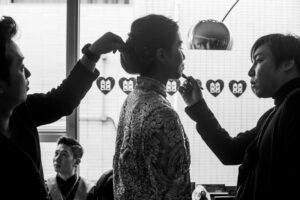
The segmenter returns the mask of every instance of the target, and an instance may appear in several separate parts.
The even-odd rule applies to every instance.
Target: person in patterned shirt
[[[114,180],[114,194],[115,200],[191,200],[190,163],[190,155],[189,142],[178,115],[167,99],[166,90],[166,86],[168,79],[176,79],[180,78],[184,68],[183,61],[185,58],[181,48],[181,40],[177,23],[167,17],[160,15],[148,15],[134,21],[131,26],[131,31],[125,45],[125,49],[121,54],[121,64],[125,71],[131,74],[138,74],[137,84],[134,90],[129,94],[124,103],[121,110],[117,132],[115,155],[113,160]]]

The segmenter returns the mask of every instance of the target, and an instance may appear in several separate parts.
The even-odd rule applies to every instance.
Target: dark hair
[[[298,70],[300,73],[300,40],[299,36],[290,34],[285,35],[283,34],[278,33],[274,34],[271,34],[263,36],[256,40],[251,49],[251,59],[253,59],[254,52],[262,45],[267,44],[270,49],[275,59],[275,63],[277,67],[280,64],[284,61],[290,60],[294,60],[295,64],[296,65],[297,65]]]
[[[83,148],[79,143],[78,141],[73,138],[64,136],[62,136],[58,139],[57,144],[57,145],[62,144],[63,144],[70,147],[72,152],[74,156],[74,158],[78,158],[81,159],[83,155]]]
[[[134,21],[131,26],[131,32],[127,35],[129,36],[126,42],[126,46],[125,50],[121,54],[121,62],[123,69],[127,72],[131,74],[140,74],[142,75],[150,71],[155,59],[156,49],[162,48],[169,51],[171,47],[176,38],[178,30],[178,25],[173,20],[162,15],[156,15],[152,14],[140,18]]]
[[[12,61],[11,60],[6,54],[6,49],[7,45],[15,35],[17,32],[17,27],[16,23],[13,18],[7,16],[3,16],[0,20],[0,79],[5,81],[9,83],[10,77],[9,71],[9,67]]]

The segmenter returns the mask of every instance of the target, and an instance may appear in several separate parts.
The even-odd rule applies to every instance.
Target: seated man
[[[93,199],[94,184],[81,177],[76,173],[82,157],[83,155],[83,149],[81,145],[75,139],[68,137],[63,136],[58,139],[53,161],[54,168],[57,173],[56,177],[51,177],[46,181],[49,191],[52,200],[72,200],[76,199],[85,200],[89,200]]]

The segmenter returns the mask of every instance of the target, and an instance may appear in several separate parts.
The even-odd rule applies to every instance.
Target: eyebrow
[[[63,153],[67,153],[68,155],[68,151],[66,150],[61,150],[63,151],[57,150],[56,149],[55,153],[59,153],[57,152]]]

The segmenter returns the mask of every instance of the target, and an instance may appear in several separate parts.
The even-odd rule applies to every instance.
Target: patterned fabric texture
[[[166,87],[160,82],[150,78],[144,77],[138,77],[136,88],[128,96],[123,105],[120,116],[117,133],[116,148],[113,162],[114,174],[114,194],[116,200],[191,200],[191,194],[190,174],[189,170],[190,164],[190,155],[189,142],[179,118],[178,115],[172,107],[166,97]]]

